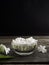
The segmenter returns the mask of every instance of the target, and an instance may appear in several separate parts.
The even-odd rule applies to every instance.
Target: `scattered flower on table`
[[[7,48],[5,45],[1,44],[0,43],[0,48],[1,52],[6,52],[4,53],[8,54],[10,50],[10,48]]]
[[[46,46],[39,45],[38,50],[39,52],[46,53],[47,51]]]

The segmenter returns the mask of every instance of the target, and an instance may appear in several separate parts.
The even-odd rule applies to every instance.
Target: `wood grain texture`
[[[49,65],[49,64],[8,64],[11,65]],[[9,65],[7,64],[0,64],[1,65]]]
[[[38,40],[38,47],[41,43],[41,45],[45,45],[47,49],[47,53],[43,54],[38,52],[36,48],[36,52],[35,50],[34,54],[27,56],[20,56],[12,52],[10,52],[11,55],[15,55],[16,57],[13,59],[8,60],[4,61],[0,61],[2,62],[11,63],[11,62],[18,63],[32,63],[36,62],[34,63],[39,62],[49,62],[49,36],[33,36],[34,38]],[[6,45],[7,47],[11,47],[11,43],[12,39],[16,38],[18,36],[1,36],[0,39],[0,45],[1,43]],[[30,37],[28,36],[22,36],[25,38]]]

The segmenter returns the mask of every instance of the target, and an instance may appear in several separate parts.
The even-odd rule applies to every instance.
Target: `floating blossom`
[[[32,37],[28,37],[30,38],[26,38],[26,43],[29,44],[37,45],[37,41],[39,41],[35,39]]]
[[[12,40],[12,45],[16,45],[25,44],[30,44],[37,45],[37,41],[39,40],[35,40],[33,37],[25,38],[27,39],[20,37],[17,38]]]
[[[39,45],[41,46],[38,47],[38,51],[44,53],[48,52],[47,51],[46,46]]]

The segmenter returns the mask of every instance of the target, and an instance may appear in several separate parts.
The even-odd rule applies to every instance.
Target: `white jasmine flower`
[[[38,47],[38,51],[44,53],[48,52],[47,51],[46,46],[39,45],[41,46]]]
[[[6,48],[5,50],[7,55],[8,54],[10,50],[10,48]]]
[[[7,48],[5,45],[1,44],[0,47],[1,45],[4,49],[7,55],[9,53],[10,49],[11,48]]]
[[[25,38],[27,39],[20,37],[19,37],[14,40],[12,40],[12,45],[16,45],[25,44],[30,44],[37,45],[37,41],[39,41],[32,38],[34,37]]]
[[[26,44],[26,42],[24,38],[19,37],[14,40],[12,40],[12,44],[15,45],[24,44]],[[13,44],[13,43],[14,43],[15,44]]]
[[[34,37],[30,37],[26,39],[26,43],[30,44],[37,45],[37,41],[39,41],[33,38]]]

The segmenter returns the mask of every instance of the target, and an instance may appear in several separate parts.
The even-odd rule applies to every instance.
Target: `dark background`
[[[49,35],[49,0],[0,0],[0,17],[1,15],[0,22],[0,35]]]

